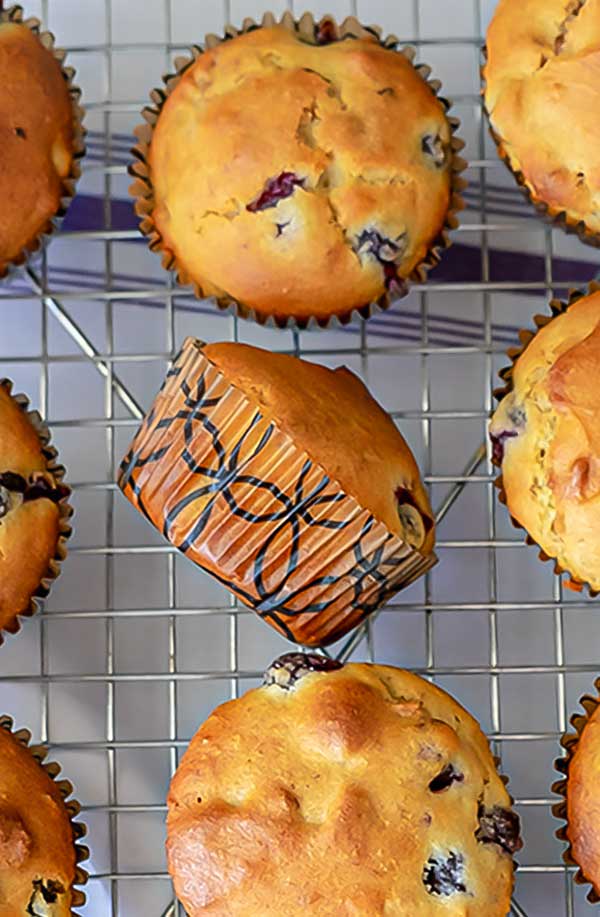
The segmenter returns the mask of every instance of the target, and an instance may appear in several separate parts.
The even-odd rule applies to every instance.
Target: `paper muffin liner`
[[[41,21],[33,16],[24,20],[22,6],[16,5],[3,9],[0,1],[0,23],[16,23],[26,27],[38,37],[42,45],[52,54],[59,64],[68,89],[72,107],[73,119],[73,155],[70,173],[63,181],[64,192],[56,214],[50,218],[36,238],[22,249],[19,255],[3,268],[0,264],[0,280],[10,276],[16,268],[25,264],[32,256],[37,254],[46,246],[54,232],[58,230],[76,191],[76,184],[81,174],[80,161],[85,154],[85,129],[83,125],[84,111],[80,104],[81,90],[74,84],[75,72],[74,68],[65,65],[66,51],[55,47],[53,34],[48,31],[41,31]]]
[[[513,166],[501,135],[495,129],[492,124],[492,118],[485,101],[485,93],[486,87],[485,70],[487,63],[487,46],[482,47],[483,61],[481,68],[481,74],[483,105],[487,117],[489,133],[495,144],[499,156],[514,178],[518,187],[527,201],[544,221],[563,230],[568,234],[576,235],[582,242],[600,248],[600,233],[594,232],[586,226],[585,222],[570,217],[564,209],[553,207],[541,200],[537,200],[523,172]]]
[[[71,917],[80,917],[73,908],[83,907],[86,902],[86,893],[82,890],[88,879],[88,872],[79,865],[89,858],[89,849],[80,841],[87,835],[87,828],[81,821],[77,820],[81,810],[80,804],[72,797],[74,789],[71,783],[64,779],[58,779],[62,769],[58,763],[45,761],[49,752],[45,746],[31,744],[31,733],[26,729],[15,730],[12,717],[5,715],[0,715],[0,728],[11,734],[18,744],[27,749],[47,775],[55,784],[63,800],[72,828],[76,859],[75,878],[71,889],[72,899]]]
[[[438,561],[434,554],[423,555],[390,531],[354,499],[273,422],[267,421],[253,403],[204,355],[201,343],[188,337],[122,463],[118,483],[125,496],[176,547],[213,576],[290,640],[310,646],[324,645],[342,637],[397,592],[428,571]]]
[[[518,334],[521,346],[508,349],[507,354],[511,362],[498,373],[505,384],[497,389],[493,393],[498,403],[513,390],[513,378],[514,368],[519,359],[539,331],[560,315],[564,314],[573,304],[585,296],[600,290],[600,283],[592,281],[585,290],[570,290],[567,302],[552,298],[549,304],[551,315],[538,314],[532,317],[537,330],[521,329]],[[579,593],[586,587],[591,597],[595,597],[600,593],[588,583],[576,577],[568,570],[561,566],[556,558],[550,557],[521,524],[510,512],[504,487],[502,472],[494,481],[500,502],[506,506],[513,526],[525,532],[525,541],[528,545],[539,547],[539,560],[553,563],[554,573],[558,575],[566,574],[567,578],[563,582],[566,587]],[[502,463],[493,457],[491,462],[500,469]]]
[[[129,166],[129,173],[134,179],[129,192],[135,200],[135,210],[140,220],[140,231],[147,237],[150,250],[161,253],[163,269],[175,272],[178,284],[192,286],[197,299],[207,298],[202,286],[191,278],[182,265],[178,264],[175,254],[167,248],[153,218],[155,204],[148,157],[153,132],[164,104],[184,73],[204,52],[223,42],[262,27],[282,25],[291,32],[313,39],[323,31],[339,40],[346,38],[376,39],[384,48],[403,54],[430,88],[447,113],[452,104],[440,95],[441,81],[430,78],[431,68],[425,64],[414,64],[416,50],[412,47],[399,47],[399,41],[393,34],[383,39],[381,27],[364,26],[354,17],[348,17],[340,24],[329,15],[317,22],[311,13],[306,13],[297,21],[288,10],[279,21],[273,13],[265,13],[260,24],[249,18],[245,19],[240,29],[228,25],[222,38],[210,33],[206,36],[204,46],[192,45],[191,56],[175,58],[175,72],[163,77],[164,87],[152,90],[150,97],[154,105],[143,108],[142,115],[145,122],[134,130],[138,143],[131,151],[137,160]],[[466,161],[458,155],[465,145],[457,135],[460,125],[459,118],[445,114],[451,129],[451,148],[452,152],[450,203],[440,235],[433,241],[425,258],[406,279],[398,279],[400,292],[385,291],[378,300],[336,315],[297,318],[293,316],[279,317],[261,313],[226,294],[214,297],[219,309],[266,326],[303,329],[316,327],[327,328],[348,324],[356,314],[367,319],[374,313],[383,311],[408,293],[410,282],[425,282],[428,272],[440,262],[443,251],[452,244],[448,233],[458,225],[457,213],[465,207],[461,194],[467,183],[460,175],[467,167]]]
[[[593,904],[600,902],[600,895],[595,889],[591,880],[587,879],[582,869],[574,858],[570,842],[567,834],[568,822],[566,800],[569,768],[584,729],[592,716],[600,704],[600,678],[596,678],[594,685],[598,693],[595,697],[589,694],[584,695],[579,701],[579,705],[583,708],[584,713],[574,713],[570,719],[570,724],[575,731],[565,733],[562,737],[560,743],[566,752],[565,756],[561,756],[555,760],[555,768],[562,777],[552,785],[552,792],[560,796],[561,800],[552,806],[552,814],[563,823],[555,832],[557,838],[565,842],[567,846],[562,855],[564,863],[569,866],[578,867],[573,880],[580,885],[589,885],[590,889],[587,896],[588,901]]]
[[[12,398],[16,402],[39,437],[48,470],[56,482],[65,488],[66,493],[57,503],[59,514],[59,535],[55,553],[49,563],[48,570],[30,599],[29,607],[15,615],[12,621],[0,628],[0,646],[3,641],[3,631],[13,634],[18,632],[21,625],[20,618],[32,616],[40,610],[42,601],[49,593],[53,581],[60,575],[61,565],[67,554],[67,541],[72,533],[70,520],[74,510],[70,504],[71,489],[64,484],[65,468],[59,463],[57,450],[52,446],[50,430],[37,411],[29,410],[29,398],[23,394],[12,394],[13,384],[10,380],[0,378],[0,385]]]

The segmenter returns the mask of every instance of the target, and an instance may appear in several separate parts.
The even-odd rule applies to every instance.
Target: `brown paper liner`
[[[529,329],[521,329],[518,336],[521,342],[521,347],[508,348],[507,355],[511,361],[510,365],[500,370],[499,375],[505,384],[492,392],[498,403],[513,390],[513,376],[514,368],[519,358],[527,348],[538,332],[558,316],[565,313],[573,304],[583,297],[600,290],[600,283],[592,281],[586,290],[570,290],[567,302],[556,299],[552,299],[549,304],[551,315],[536,314],[533,318],[536,328],[535,332]],[[591,597],[595,597],[600,593],[593,589],[590,584],[576,577],[558,563],[557,559],[547,555],[538,543],[530,535],[525,528],[510,512],[508,505],[506,492],[504,488],[501,472],[493,483],[498,490],[498,500],[506,506],[513,526],[525,532],[525,541],[527,545],[539,547],[539,559],[544,562],[550,562],[554,564],[553,570],[556,575],[566,574],[568,578],[563,581],[565,586],[573,591],[581,592],[585,586]],[[492,456],[492,463],[497,467],[501,468],[501,464]]]
[[[261,27],[271,27],[280,24],[290,31],[312,40],[319,31],[326,30],[338,39],[349,37],[376,40],[385,48],[403,54],[431,89],[447,113],[452,104],[440,95],[441,82],[430,78],[431,68],[424,64],[413,64],[416,52],[412,47],[399,48],[399,40],[392,34],[383,40],[381,27],[376,26],[364,27],[355,17],[348,17],[340,25],[329,15],[317,23],[311,13],[305,13],[298,21],[287,11],[278,21],[273,13],[265,13],[260,24],[249,18],[244,20],[240,29],[228,25],[223,38],[210,34],[206,36],[204,48],[194,45],[191,49],[192,57],[175,58],[175,73],[164,76],[164,88],[153,89],[149,95],[154,105],[143,108],[142,115],[146,123],[137,127],[134,132],[138,141],[132,152],[137,160],[129,166],[129,172],[134,179],[129,192],[135,200],[135,210],[140,220],[140,230],[147,237],[150,250],[161,253],[163,269],[175,271],[177,282],[192,287],[197,298],[201,299],[213,294],[191,278],[166,246],[153,218],[155,203],[147,159],[153,131],[165,101],[178,84],[181,76],[203,53],[218,44]],[[450,205],[442,228],[425,258],[411,273],[407,279],[399,279],[400,292],[385,291],[377,301],[336,315],[304,318],[280,317],[260,313],[226,294],[214,298],[219,309],[266,326],[306,328],[319,327],[325,328],[348,324],[356,314],[366,319],[376,312],[387,310],[393,303],[408,294],[409,282],[425,282],[428,272],[440,262],[443,251],[452,244],[448,233],[458,226],[457,213],[465,206],[460,193],[468,184],[459,176],[467,167],[466,161],[458,155],[466,144],[456,135],[460,125],[458,118],[446,116],[452,132],[451,194]]]
[[[17,23],[26,27],[37,36],[44,47],[51,52],[60,65],[71,99],[73,115],[73,154],[70,174],[63,182],[64,191],[57,213],[49,219],[36,238],[27,244],[16,258],[5,266],[0,263],[0,280],[12,274],[15,268],[24,264],[35,254],[45,247],[54,232],[59,229],[71,201],[75,195],[76,184],[81,174],[80,161],[85,154],[85,145],[84,141],[86,132],[83,126],[84,110],[80,105],[81,91],[73,82],[75,75],[75,69],[64,65],[66,52],[54,46],[54,35],[47,31],[41,31],[41,21],[33,17],[24,19],[22,6],[16,5],[3,9],[0,1],[0,23]]]
[[[31,733],[26,729],[15,730],[12,717],[5,715],[0,715],[0,728],[11,734],[18,744],[27,749],[47,775],[55,784],[60,793],[72,827],[73,839],[76,855],[75,878],[71,890],[72,900],[71,917],[80,917],[72,907],[83,907],[86,902],[86,896],[82,888],[87,883],[88,873],[79,864],[89,858],[89,849],[80,841],[87,835],[87,827],[80,821],[75,821],[81,810],[80,804],[72,798],[73,786],[68,780],[58,778],[61,771],[60,765],[55,762],[44,763],[49,751],[44,745],[31,745]]]
[[[396,593],[429,570],[438,561],[434,554],[422,555],[391,532],[342,488],[274,423],[264,419],[258,408],[207,359],[199,342],[188,337],[122,463],[118,483],[125,496],[176,547],[222,583],[264,619],[291,640],[311,646],[324,645],[342,637]]]
[[[57,450],[51,445],[51,435],[49,429],[38,412],[29,410],[29,399],[23,394],[12,394],[13,383],[9,380],[0,378],[0,385],[19,406],[38,435],[42,446],[42,452],[47,464],[47,469],[57,483],[66,487],[68,493],[56,503],[59,513],[59,536],[54,556],[50,560],[47,572],[32,596],[28,608],[14,615],[14,619],[0,629],[0,647],[3,642],[3,631],[13,634],[17,634],[21,625],[20,618],[33,616],[41,607],[41,601],[47,597],[53,581],[60,575],[61,565],[66,558],[67,550],[66,543],[72,533],[70,520],[74,510],[69,502],[71,491],[64,483],[65,467],[59,463]]]
[[[589,720],[600,704],[600,697],[587,694],[580,699],[579,704],[584,709],[584,713],[574,713],[570,719],[570,723],[576,732],[564,734],[560,743],[566,751],[566,755],[555,760],[555,769],[561,774],[561,778],[552,785],[552,792],[563,798],[552,806],[552,814],[564,823],[555,832],[557,838],[565,842],[567,846],[562,855],[564,862],[569,866],[579,867],[573,878],[578,885],[591,885],[587,897],[588,901],[593,904],[600,902],[600,895],[595,889],[591,880],[586,878],[581,868],[573,856],[572,849],[567,834],[568,821],[566,800],[569,768],[582,733]],[[600,678],[597,678],[594,684],[596,691],[600,694]]]
[[[595,247],[600,247],[600,234],[588,229],[584,221],[580,221],[570,217],[565,210],[554,207],[537,198],[529,185],[523,172],[513,167],[509,154],[500,135],[493,127],[491,116],[485,101],[486,82],[485,75],[485,70],[487,63],[487,48],[484,44],[482,51],[484,63],[481,67],[481,73],[483,105],[487,117],[489,133],[495,144],[499,156],[516,181],[518,187],[527,201],[544,221],[563,230],[568,234],[576,235],[583,242]]]

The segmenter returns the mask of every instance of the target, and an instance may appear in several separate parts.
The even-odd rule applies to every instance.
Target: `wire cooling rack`
[[[48,419],[74,489],[76,531],[67,562],[43,613],[25,624],[0,652],[0,707],[49,745],[77,789],[92,848],[86,917],[160,917],[179,913],[164,864],[165,788],[190,737],[214,705],[251,687],[285,642],[161,540],[125,502],[113,484],[119,461],[185,334],[208,340],[232,338],[312,357],[330,365],[345,363],[361,375],[396,419],[417,455],[439,515],[439,566],[334,651],[341,657],[404,664],[449,689],[481,720],[508,775],[525,831],[513,913],[533,917],[586,914],[588,906],[560,857],[550,789],[559,739],[579,698],[593,683],[600,626],[593,601],[562,592],[561,583],[511,527],[494,494],[492,469],[481,445],[505,349],[554,292],[560,295],[597,274],[598,254],[538,222],[505,173],[487,136],[479,95],[480,45],[494,2],[481,0],[336,0],[312,5],[312,13],[355,14],[416,45],[419,59],[432,65],[461,120],[469,163],[467,211],[440,268],[391,311],[343,329],[300,333],[266,330],[225,316],[176,287],[139,239],[126,190],[131,133],[149,93],[178,52],[229,22],[287,6],[248,0],[33,0],[26,13],[38,14],[66,48],[84,91],[89,139],[82,180],[64,227],[40,262],[0,288],[1,370],[30,395]]]

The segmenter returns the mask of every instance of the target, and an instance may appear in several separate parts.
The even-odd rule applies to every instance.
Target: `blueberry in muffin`
[[[302,913],[317,916],[347,914],[428,917],[467,913],[473,917],[506,917],[513,884],[513,855],[522,847],[518,820],[485,738],[475,720],[448,694],[413,674],[387,666],[338,663],[317,655],[292,653],[279,659],[266,671],[264,685],[216,709],[195,735],[172,781],[168,798],[167,839],[168,864],[177,894],[190,917],[210,912],[249,917]]]
[[[303,325],[312,318],[325,325],[332,316],[345,317],[375,301],[387,302],[405,292],[407,282],[431,258],[459,201],[453,198],[454,141],[445,105],[408,58],[356,24],[361,37],[343,33],[331,21],[307,35],[287,20],[280,25],[258,28],[209,48],[190,63],[169,87],[152,131],[142,128],[137,153],[143,162],[132,166],[142,230],[149,235],[152,248],[164,252],[164,264],[176,267],[182,281],[194,283],[200,294],[215,295],[222,305],[236,302],[241,314],[285,324],[290,318]]]
[[[13,633],[19,629],[18,616],[30,614],[36,609],[36,599],[47,594],[51,580],[58,575],[60,561],[65,557],[65,542],[70,532],[68,499],[71,491],[63,483],[64,469],[56,464],[56,453],[49,445],[49,434],[37,414],[28,412],[26,399],[12,395],[10,383],[0,379],[0,643],[2,630]]]

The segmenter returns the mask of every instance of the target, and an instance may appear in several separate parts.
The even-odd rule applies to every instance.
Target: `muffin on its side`
[[[199,295],[215,295],[221,306],[236,304],[240,314],[285,325],[290,319],[304,326],[311,318],[324,325],[334,316],[347,320],[353,311],[404,293],[406,280],[419,274],[419,266],[437,261],[436,249],[459,203],[453,196],[454,149],[459,148],[444,104],[407,56],[379,41],[373,33],[356,24],[340,29],[331,21],[304,31],[288,15],[280,25],[260,27],[214,45],[191,61],[167,87],[167,97],[156,112],[144,112],[154,128],[141,127],[132,190],[151,247],[164,253],[164,265],[176,269],[182,282],[194,284]]]
[[[73,820],[79,812],[79,805],[71,799],[72,787],[67,781],[56,780],[61,768],[55,764],[43,764],[46,752],[43,748],[29,745],[30,734],[24,730],[12,733],[12,720],[0,716],[0,917],[23,917],[27,914],[48,917],[70,917],[76,912],[72,909],[85,903],[85,894],[74,886],[83,884],[88,876],[77,864],[87,857],[87,849],[77,843],[85,833],[84,825]]]
[[[60,562],[65,556],[64,542],[70,531],[68,520],[70,512],[67,502],[71,490],[62,483],[64,468],[55,464],[56,452],[48,445],[49,435],[38,414],[26,411],[27,401],[21,396],[12,396],[9,382],[0,379],[0,644],[3,630],[14,634],[19,628],[18,616],[32,613],[35,609],[35,598],[47,595],[50,580],[58,575]]]
[[[541,549],[545,559],[556,559],[557,571],[570,573],[571,585],[577,588],[586,583],[595,591],[600,591],[600,386],[596,383],[600,376],[600,289],[593,285],[589,296],[574,295],[569,304],[551,303],[553,316],[537,317],[538,332],[522,332],[523,350],[512,354],[514,364],[503,374],[507,387],[499,392],[500,402],[490,425],[495,460],[502,472],[500,484],[503,498],[511,515]]]
[[[435,528],[432,511],[414,459],[399,430],[358,379],[345,368],[333,370],[293,357],[234,343],[204,344],[188,338],[123,462],[118,482],[126,497],[180,550],[221,582],[291,640],[312,645],[333,642],[434,565]]]
[[[487,33],[484,96],[492,130],[501,155],[535,204],[549,216],[577,233],[585,242],[600,243],[600,0],[500,0]]]
[[[338,663],[314,654],[292,653],[277,660],[266,673],[265,685],[217,708],[193,738],[172,781],[168,797],[167,840],[168,866],[178,895],[190,917],[213,912],[245,917],[265,917],[298,914],[314,917],[359,914],[363,917],[431,917],[467,913],[472,917],[506,917],[513,885],[513,855],[521,846],[518,820],[485,738],[476,721],[448,694],[416,675],[387,666]]]
[[[82,132],[80,127],[81,111],[78,106],[79,92],[70,86],[72,70],[63,70],[60,61],[65,56],[52,50],[51,35],[40,35],[38,20],[23,22],[21,7],[13,7],[0,14],[0,171],[0,278],[6,274],[10,265],[22,263],[29,252],[36,251],[42,236],[50,230],[53,218],[61,212],[64,198],[72,196],[74,180],[80,175],[77,159],[83,152]]]
[[[553,814],[563,822],[556,835],[569,844],[563,855],[565,863],[579,867],[574,880],[579,884],[592,886],[588,894],[589,902],[600,902],[600,765],[600,679],[596,679],[596,695],[585,695],[580,702],[585,712],[572,715],[570,722],[575,731],[564,735],[561,742],[567,754],[555,762],[556,769],[564,776],[552,786],[554,791],[564,798],[553,807]]]

